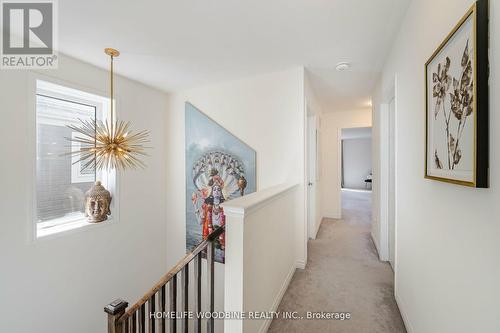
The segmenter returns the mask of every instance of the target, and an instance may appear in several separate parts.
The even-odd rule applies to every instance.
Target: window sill
[[[107,220],[97,223],[92,223],[88,222],[86,218],[82,217],[69,221],[62,223],[52,223],[48,226],[41,223],[36,226],[36,235],[35,240],[45,239],[76,232],[78,231],[96,228],[102,226],[111,224],[113,222],[113,218],[110,216]]]

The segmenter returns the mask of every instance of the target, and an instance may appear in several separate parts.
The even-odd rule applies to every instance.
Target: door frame
[[[396,239],[396,196],[396,126],[396,103],[395,96],[389,101],[388,116],[388,129],[389,133],[388,148],[389,155],[388,156],[388,199],[388,217],[387,221],[388,227],[388,261],[393,269],[395,269],[395,255],[396,247],[395,243]],[[392,114],[391,113],[391,103],[393,103]],[[394,175],[391,175],[390,171],[394,171]],[[393,226],[390,225],[392,220]],[[392,204],[392,212],[391,209],[391,202]]]
[[[394,99],[394,188],[394,260],[393,271],[397,272],[397,242],[398,220],[398,189],[397,185],[398,181],[397,164],[398,138],[398,128],[397,124],[398,114],[398,104],[397,75],[395,75],[393,81],[383,95],[382,103],[380,107],[380,164],[379,168],[380,172],[380,197],[379,201],[380,231],[380,247],[379,252],[380,260],[385,261],[389,261],[390,251],[389,206],[389,180],[390,176],[389,159],[390,126],[389,107],[390,102]]]
[[[343,188],[342,185],[343,163],[343,159],[342,130],[347,129],[366,128],[370,128],[373,130],[373,122],[371,125],[363,126],[362,125],[358,126],[349,126],[339,127],[337,130],[337,145],[338,157],[337,164],[338,164],[337,168],[338,172],[337,176],[338,180],[337,180],[339,185],[337,199],[338,200],[339,214],[338,219],[342,219],[342,192]],[[373,174],[374,157],[372,153],[372,172]],[[372,148],[373,146],[373,131],[372,135],[370,139],[372,143]],[[373,196],[373,185],[371,189]],[[372,210],[373,208],[373,201],[372,203]]]
[[[306,174],[307,210],[307,239],[316,239],[316,236],[319,229],[319,224],[317,220],[319,213],[317,210],[316,200],[319,200],[316,194],[318,177],[318,149],[319,142],[318,115],[309,112],[309,107],[306,117],[306,126],[307,130],[306,135],[306,144],[307,148],[306,155]]]

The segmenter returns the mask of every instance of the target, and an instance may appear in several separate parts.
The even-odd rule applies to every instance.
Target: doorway
[[[341,189],[346,190],[371,191],[372,187],[372,127],[359,127],[357,128],[345,128],[341,130]]]

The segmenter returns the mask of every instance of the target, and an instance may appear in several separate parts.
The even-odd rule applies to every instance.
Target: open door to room
[[[341,130],[341,185],[342,189],[353,190],[364,190],[371,191],[372,185],[372,148],[371,127],[359,127],[357,128],[345,128]]]

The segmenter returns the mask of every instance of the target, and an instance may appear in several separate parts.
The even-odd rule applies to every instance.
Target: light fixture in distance
[[[335,69],[338,71],[345,71],[349,69],[350,69],[351,66],[349,62],[340,62],[336,64]]]

